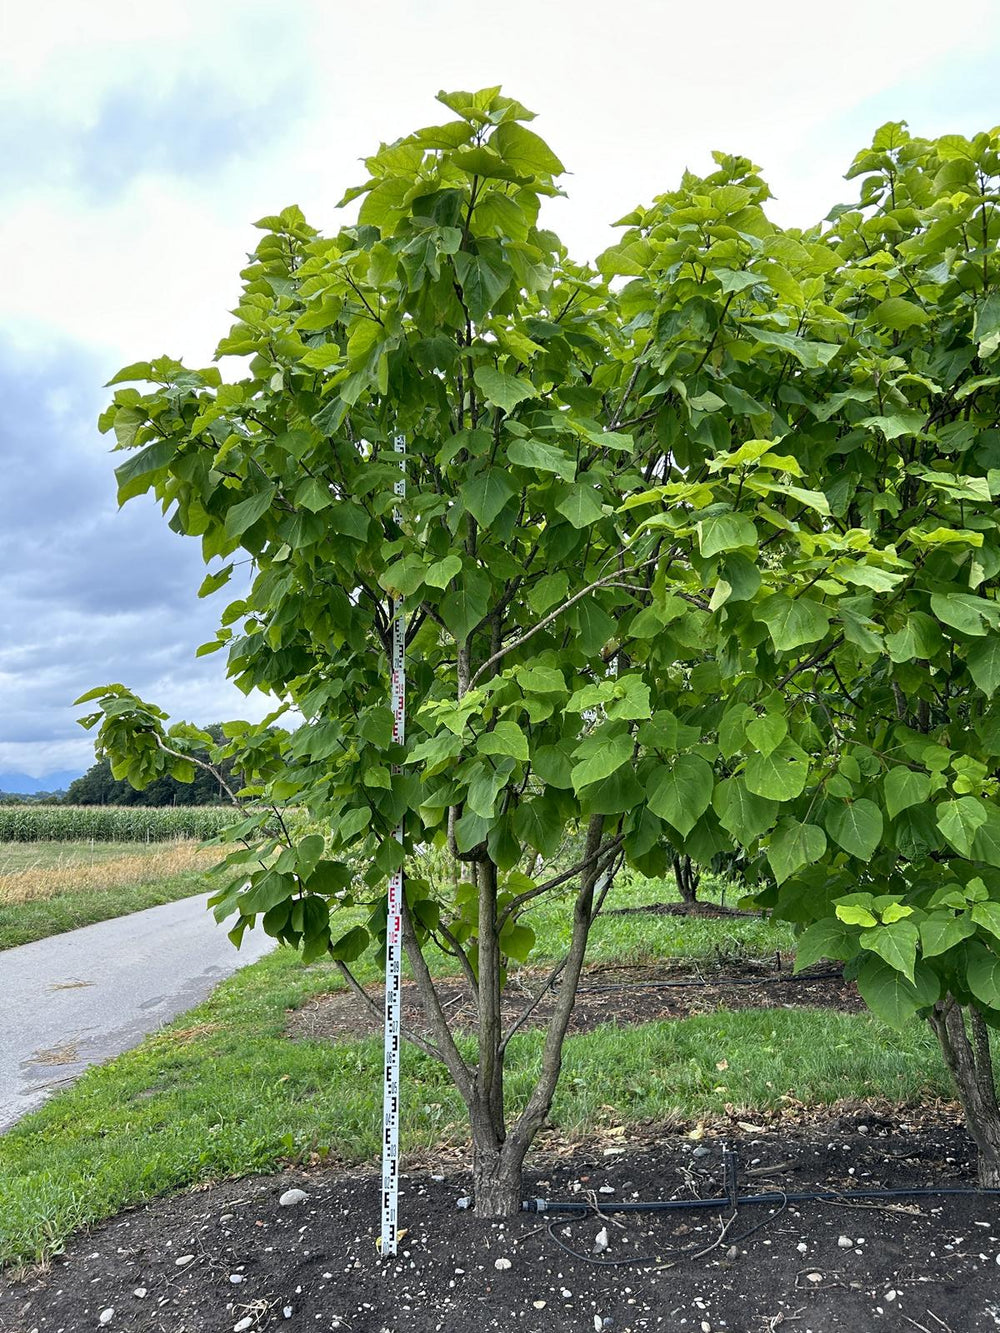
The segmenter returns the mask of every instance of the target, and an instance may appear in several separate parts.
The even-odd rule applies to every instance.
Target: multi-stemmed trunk
[[[502,959],[500,945],[502,913],[498,912],[497,865],[485,858],[475,862],[478,897],[478,968],[474,974],[466,961],[466,980],[473,989],[478,1015],[478,1061],[468,1065],[459,1052],[404,903],[403,940],[436,1052],[444,1061],[468,1109],[473,1149],[474,1197],[476,1212],[485,1217],[504,1217],[520,1211],[522,1196],[522,1171],[527,1152],[550,1111],[562,1063],[562,1047],[572,1013],[590,929],[595,913],[595,892],[600,876],[604,877],[601,898],[610,883],[607,850],[602,848],[603,815],[590,819],[574,907],[572,937],[567,954],[526,1005],[518,1017],[504,1033],[501,1008]],[[552,1014],[547,1021],[539,1075],[524,1107],[508,1127],[504,1102],[504,1066],[510,1038],[520,1029],[557,979],[559,984]]]
[[[973,1006],[968,1006],[968,1028],[965,1009],[950,995],[934,1006],[928,1020],[938,1039],[945,1062],[951,1074],[962,1105],[968,1130],[978,1149],[978,1182],[984,1188],[1000,1188],[1000,1110],[987,1026],[980,1012]]]
[[[697,891],[700,881],[700,872],[688,855],[674,854],[672,862],[675,879],[679,894],[683,902],[691,905],[697,901]]]

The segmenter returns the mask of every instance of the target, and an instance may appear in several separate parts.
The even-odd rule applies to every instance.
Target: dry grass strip
[[[29,867],[15,872],[0,873],[0,904],[8,905],[47,899],[67,893],[91,893],[149,883],[173,877],[186,872],[206,869],[220,860],[219,849],[204,848],[196,841],[178,841],[153,851],[134,851],[124,846],[120,855],[91,862],[50,866]]]

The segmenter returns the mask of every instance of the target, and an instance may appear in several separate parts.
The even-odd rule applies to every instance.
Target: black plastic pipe
[[[599,1206],[583,1201],[554,1201],[538,1198],[522,1201],[521,1211],[532,1213],[563,1213],[577,1215],[592,1213],[677,1211],[695,1209],[732,1209],[734,1205],[781,1205],[804,1202],[828,1202],[849,1203],[854,1200],[961,1195],[1000,1196],[1000,1189],[971,1186],[957,1187],[922,1187],[841,1192],[831,1191],[813,1191],[764,1194],[729,1198],[663,1200],[639,1202],[601,1202]]]

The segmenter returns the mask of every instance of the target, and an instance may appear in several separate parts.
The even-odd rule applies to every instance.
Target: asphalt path
[[[205,999],[218,982],[271,950],[276,943],[258,928],[246,933],[239,951],[227,940],[226,925],[217,925],[202,894],[0,952],[0,1133],[89,1068],[137,1045],[145,1035]]]

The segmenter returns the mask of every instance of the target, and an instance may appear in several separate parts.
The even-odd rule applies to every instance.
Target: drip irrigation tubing
[[[795,1203],[825,1202],[849,1205],[856,1201],[888,1200],[919,1197],[940,1197],[958,1195],[987,1197],[1000,1195],[1000,1188],[969,1186],[924,1186],[842,1191],[816,1190],[739,1195],[739,1154],[724,1144],[722,1154],[724,1196],[719,1197],[628,1202],[599,1201],[594,1194],[587,1201],[534,1199],[522,1201],[521,1212],[551,1214],[545,1227],[551,1239],[563,1250],[576,1259],[597,1266],[648,1266],[669,1269],[684,1259],[698,1258],[716,1248],[725,1240],[735,1245],[757,1232]],[[584,1217],[600,1218],[612,1214],[654,1214],[709,1209],[728,1215],[716,1240],[705,1248],[689,1247],[682,1249],[668,1247],[656,1255],[633,1255],[605,1259],[576,1250],[556,1234],[556,1226]],[[778,1210],[735,1237],[728,1234],[740,1208],[752,1205],[770,1206]],[[676,1256],[664,1263],[664,1255]]]
[[[535,1213],[563,1213],[570,1215],[625,1213],[648,1213],[705,1209],[717,1210],[738,1205],[774,1205],[786,1203],[815,1202],[849,1203],[856,1200],[891,1199],[914,1197],[932,1197],[955,1195],[999,1196],[1000,1188],[967,1186],[963,1187],[920,1187],[871,1190],[774,1192],[736,1197],[735,1201],[729,1197],[641,1201],[637,1202],[601,1202],[597,1209],[591,1202],[549,1200],[541,1198],[523,1200],[521,1211]]]

